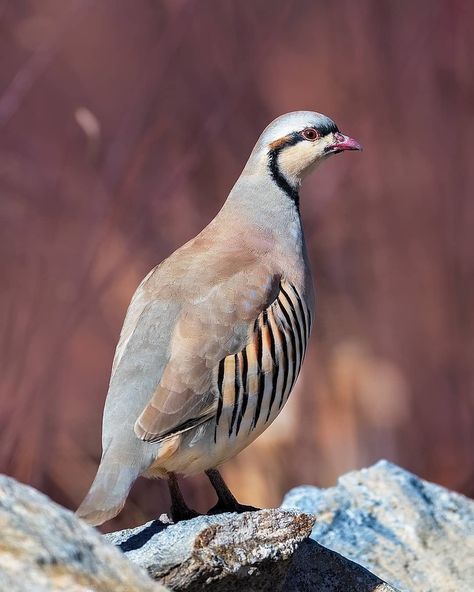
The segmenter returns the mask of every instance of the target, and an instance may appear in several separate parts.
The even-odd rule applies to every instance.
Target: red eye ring
[[[308,140],[309,141],[314,141],[320,138],[320,134],[319,133],[316,129],[312,128],[308,127],[310,128],[305,128],[301,133],[304,139]]]

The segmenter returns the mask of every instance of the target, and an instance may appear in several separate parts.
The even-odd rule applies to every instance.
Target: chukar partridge
[[[132,485],[138,476],[167,478],[172,499],[171,516],[175,521],[196,515],[184,502],[175,476],[206,472],[219,499],[213,511],[241,511],[248,508],[237,503],[216,468],[247,446],[270,425],[282,409],[294,385],[304,357],[314,317],[313,286],[300,217],[298,191],[303,177],[329,156],[347,150],[361,150],[359,143],[341,133],[333,121],[320,113],[300,111],[278,117],[263,131],[242,173],[215,219],[200,233],[147,274],[132,298],[117,345],[103,418],[103,454],[95,479],[77,514],[95,526],[115,516],[122,508]]]

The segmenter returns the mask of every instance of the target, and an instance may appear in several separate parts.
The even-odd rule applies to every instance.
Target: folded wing
[[[217,411],[218,395],[213,387],[213,372],[221,360],[227,356],[241,351],[247,344],[253,326],[260,313],[268,307],[277,296],[280,279],[278,275],[272,275],[265,266],[254,264],[227,275],[221,282],[215,283],[203,293],[194,296],[181,309],[170,340],[169,358],[157,387],[135,423],[135,433],[142,440],[155,442],[187,430],[214,417]]]

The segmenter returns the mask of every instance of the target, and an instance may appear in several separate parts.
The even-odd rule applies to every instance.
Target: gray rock
[[[438,486],[427,483],[387,462],[381,462],[371,468],[343,476],[336,487],[324,490],[313,487],[299,487],[286,496],[283,508],[236,515],[204,516],[174,525],[165,520],[151,522],[138,528],[111,534],[104,537],[40,493],[9,478],[0,476],[0,589],[12,592],[38,591],[99,592],[157,592],[165,589],[149,578],[143,568],[155,579],[177,591],[217,591],[356,592],[424,591],[463,592],[474,590],[474,502]]]
[[[166,523],[166,517],[138,528],[107,535],[108,540],[120,546],[129,559],[146,568],[151,576],[175,590],[202,590],[206,583],[206,590],[269,590],[278,582],[282,582],[289,565],[289,561],[300,542],[310,534],[314,521],[313,517],[301,513],[281,510],[263,510],[255,513],[233,514],[224,514],[216,516],[202,516],[175,524]]]
[[[164,518],[148,523],[141,527],[105,535],[109,541],[118,545],[129,559],[146,568],[152,577],[178,591],[247,591],[324,592],[388,592],[393,590],[378,578],[361,567],[307,539],[314,523],[314,517],[300,512],[276,509],[240,514],[225,514],[217,516],[204,516],[176,524],[171,524]]]
[[[57,505],[41,493],[10,478],[0,475],[0,590],[11,592],[49,592],[53,591],[76,592],[160,592],[166,589],[154,582],[139,567],[132,564],[115,548],[106,542],[98,532],[75,517],[73,513]]]
[[[307,486],[299,487],[289,492],[282,503],[284,508],[296,508],[304,512],[317,514],[317,518],[311,537],[315,541],[355,561],[404,592],[472,592],[474,588],[474,502],[463,496],[422,480],[386,461],[381,461],[372,467],[344,475],[333,488],[323,489]]]

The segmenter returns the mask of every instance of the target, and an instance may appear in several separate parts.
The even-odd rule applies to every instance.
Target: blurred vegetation
[[[364,154],[335,157],[306,182],[301,198],[305,230],[317,284],[317,322],[301,378],[282,416],[253,446],[225,466],[224,474],[244,503],[277,505],[289,487],[305,482],[328,486],[343,472],[386,457],[427,478],[472,495],[474,491],[474,218],[472,148],[474,133],[474,3],[469,1],[310,0],[206,1],[188,0],[69,0],[4,1],[0,3],[0,159],[1,278],[0,470],[36,486],[70,508],[76,507],[93,479],[100,454],[101,415],[115,345],[131,294],[148,270],[206,225],[220,207],[264,126],[280,113],[300,109],[318,110],[334,118],[341,129],[364,144]],[[167,510],[168,500],[164,483],[139,480],[114,528],[135,524]],[[214,502],[210,488],[201,477],[185,480],[184,490],[191,503],[203,510]]]

